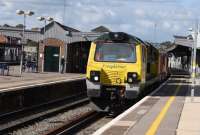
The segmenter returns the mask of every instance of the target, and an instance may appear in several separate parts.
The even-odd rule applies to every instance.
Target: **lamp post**
[[[191,62],[192,66],[190,67],[192,67],[192,71],[191,75],[192,79],[192,87],[191,92],[192,102],[193,100],[195,87],[196,79],[195,81],[196,77],[196,54],[198,39],[199,32],[198,21],[196,21],[195,25],[195,29],[193,30],[194,29],[190,29],[188,30],[192,32],[193,42],[194,40],[192,50]]]
[[[52,17],[48,17],[40,16],[36,18],[38,19],[36,20],[43,21],[44,21],[44,25],[43,34],[44,32],[43,41],[44,46],[45,44],[45,37],[46,39],[45,35],[46,31],[46,27],[47,21],[50,22],[54,20]],[[42,57],[43,57],[42,60],[42,72],[44,72],[44,51]]]
[[[156,40],[157,36],[156,38],[157,34],[157,23],[155,21],[154,26],[154,33],[153,40],[155,41],[153,41],[156,45]]]
[[[21,49],[22,47],[21,51],[20,66],[20,75],[22,75],[23,61],[24,46],[25,42],[25,33],[26,21],[26,17],[29,16],[35,15],[34,14],[34,12],[32,11],[16,10],[16,14],[19,15],[23,15],[23,31],[22,38],[22,42],[21,46],[22,44]]]

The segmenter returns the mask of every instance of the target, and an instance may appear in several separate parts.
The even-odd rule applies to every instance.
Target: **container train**
[[[143,41],[137,37],[121,32],[110,32],[101,36],[91,43],[91,46],[88,60],[87,69],[86,79],[87,89],[87,94],[91,101],[93,109],[104,112],[109,112],[117,106],[118,108],[124,105],[126,101],[131,101],[137,98],[139,94],[143,92],[146,88],[157,82],[164,80],[167,76],[167,55],[164,53],[160,53],[158,49],[157,49],[149,43]]]

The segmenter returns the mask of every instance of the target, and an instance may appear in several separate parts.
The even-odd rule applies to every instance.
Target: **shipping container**
[[[87,62],[89,53],[90,47],[91,42],[90,41],[87,41],[83,42],[77,42],[69,44],[68,43],[67,50],[67,61],[66,72],[71,73],[86,73]]]

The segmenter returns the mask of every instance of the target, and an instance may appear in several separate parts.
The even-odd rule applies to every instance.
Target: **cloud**
[[[180,30],[180,26],[176,24],[175,23],[172,27],[172,31],[175,32],[179,31]]]
[[[165,21],[165,23],[164,21],[162,25],[164,29],[169,30],[169,29],[171,26],[171,24],[167,21]]]
[[[63,23],[63,13],[61,12],[57,12],[51,17],[55,18],[55,22],[56,21]]]
[[[36,17],[41,15],[54,17],[54,19],[69,26],[77,28],[83,31],[88,31],[95,27],[100,25],[104,25],[110,28],[114,31],[122,31],[130,33],[138,36],[142,39],[147,40],[153,40],[152,35],[154,31],[154,26],[156,22],[157,26],[157,41],[172,40],[174,34],[182,34],[188,30],[186,29],[192,26],[194,19],[199,13],[199,6],[200,2],[196,0],[169,0],[127,0],[120,1],[118,0],[76,0],[70,1],[66,0],[65,15],[65,22],[63,21],[64,9],[64,0],[60,1],[40,0],[0,0],[0,10],[1,22],[2,24],[7,23],[14,25],[19,23],[23,23],[22,17],[16,15],[15,12],[16,9],[32,10],[35,11],[35,15],[27,18],[27,27],[39,27],[43,26],[43,23],[37,21]]]
[[[145,28],[150,28],[154,27],[155,23],[156,22],[152,22],[154,21],[143,19],[145,20],[138,20],[136,21],[139,26],[140,24],[141,29],[142,27]]]
[[[120,29],[124,31],[131,31],[131,28],[134,27],[130,24],[123,24],[119,25]]]
[[[139,17],[144,17],[146,15],[144,10],[140,9],[136,9],[135,11],[134,9],[134,14]]]
[[[107,16],[112,16],[112,17],[116,16],[116,13],[110,9],[107,9],[109,10],[105,10],[107,11],[105,12]]]
[[[14,3],[4,0],[1,0],[0,4],[2,8],[2,10],[12,10],[14,6]]]

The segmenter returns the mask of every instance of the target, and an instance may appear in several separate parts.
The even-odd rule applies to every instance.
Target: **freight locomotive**
[[[113,107],[117,105],[118,107],[122,106],[126,101],[136,99],[141,92],[146,90],[144,89],[150,86],[155,83],[161,81],[166,78],[167,74],[167,59],[166,54],[162,53],[157,49],[149,43],[143,41],[137,37],[121,32],[110,32],[101,36],[91,43],[91,46],[88,60],[87,71],[87,77],[86,81],[87,87],[87,94],[91,101],[93,108],[98,111],[109,112]]]

